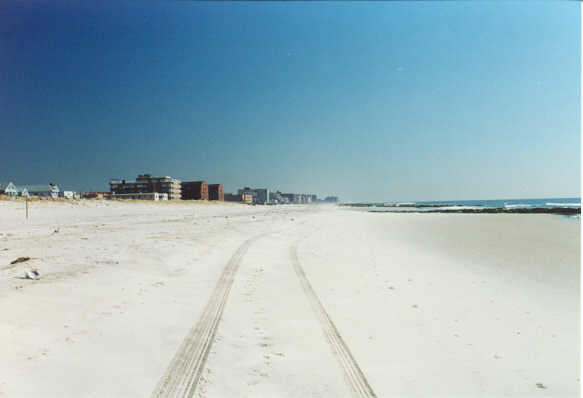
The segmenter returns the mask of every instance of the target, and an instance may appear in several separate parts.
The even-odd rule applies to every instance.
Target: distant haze
[[[141,172],[223,184],[227,193],[246,186],[339,196],[343,201],[378,201],[555,197],[578,197],[580,189],[580,141],[581,7],[579,2],[197,2],[94,2],[3,1],[0,7],[0,143],[2,150],[0,178],[17,184],[54,182],[67,189],[107,191],[110,177],[132,179]]]

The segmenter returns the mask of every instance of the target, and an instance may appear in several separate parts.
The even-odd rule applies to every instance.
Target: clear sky
[[[3,0],[0,7],[0,179],[20,184],[57,182],[61,187],[79,190],[107,190],[110,177],[132,179],[141,172],[223,184],[227,193],[246,186],[339,196],[344,201],[439,200],[580,196],[580,119],[581,55],[580,3],[575,1],[311,2],[269,2],[111,1],[99,2]]]

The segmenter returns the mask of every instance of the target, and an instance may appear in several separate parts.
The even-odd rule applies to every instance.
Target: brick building
[[[208,187],[208,194],[209,200],[225,201],[224,200],[224,193],[222,184],[209,184]]]
[[[208,184],[204,181],[193,181],[189,182],[181,182],[181,194],[183,200],[209,200],[209,191]]]

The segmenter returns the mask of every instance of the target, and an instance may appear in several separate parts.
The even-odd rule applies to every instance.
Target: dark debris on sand
[[[20,257],[14,260],[10,263],[11,265],[20,263],[28,261],[32,258],[30,257]]]

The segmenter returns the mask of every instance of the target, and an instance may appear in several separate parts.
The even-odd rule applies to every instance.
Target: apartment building
[[[209,184],[208,187],[208,196],[209,200],[222,201],[224,201],[224,193],[222,184]]]
[[[209,200],[209,192],[208,185],[206,181],[191,181],[187,182],[181,182],[181,194],[183,200]]]
[[[155,193],[166,193],[168,196],[168,200],[177,200],[181,199],[181,181],[168,176],[162,177],[152,177],[151,174],[139,174],[135,181],[130,181],[115,179],[110,181],[110,193],[115,194]]]
[[[112,194],[108,197],[113,200],[117,199],[128,200],[141,200],[164,201],[168,200],[168,193],[159,193],[155,192],[153,193],[139,193],[117,194]]]

